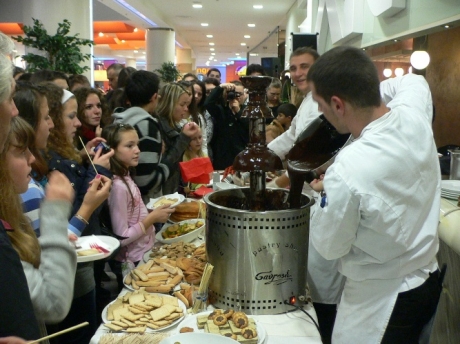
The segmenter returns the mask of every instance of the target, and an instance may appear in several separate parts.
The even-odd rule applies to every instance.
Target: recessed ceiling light
[[[146,53],[147,52],[143,52],[144,56]]]
[[[452,26],[448,25],[444,25],[444,28],[448,29],[449,28]]]
[[[138,27],[134,28],[133,32],[138,32],[138,28],[136,28]]]
[[[262,9],[263,7],[263,5],[253,5],[253,8],[256,9]]]
[[[214,51],[215,49],[214,48],[210,48],[210,51]]]
[[[210,54],[214,56],[216,54],[214,52]]]
[[[244,38],[248,39],[252,36],[249,35],[244,35]]]
[[[193,3],[192,7],[194,8],[198,8],[196,9],[201,8],[202,8],[202,4],[200,3]]]
[[[254,27],[257,25],[253,24],[248,24],[248,27]]]
[[[213,59],[212,55],[210,58],[209,56],[209,60],[212,60]]]
[[[125,43],[125,40],[121,40],[122,43]]]
[[[242,46],[245,46],[247,44],[243,42],[239,44]]]
[[[238,56],[241,54],[237,53],[235,54]]]
[[[105,35],[101,32],[100,31],[98,35],[100,36],[98,37],[102,37]]]
[[[210,24],[207,23],[201,23],[201,26],[206,27]]]
[[[134,53],[138,53],[138,50],[134,50]]]
[[[208,38],[213,38],[213,35],[209,35],[211,34],[205,36]]]
[[[212,42],[209,42],[210,47],[211,46],[214,46],[216,44]]]

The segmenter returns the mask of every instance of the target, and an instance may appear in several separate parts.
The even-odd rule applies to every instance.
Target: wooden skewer
[[[28,344],[40,343],[39,342],[64,334],[85,326],[89,325],[89,323],[88,322],[84,322],[82,323],[69,328],[55,333],[41,338],[36,340],[30,341],[29,340]]]
[[[98,173],[98,172],[91,158],[81,137],[79,136],[80,141],[88,157],[89,161],[90,161],[92,166],[96,173],[97,175]],[[101,179],[101,185],[104,186],[104,184]]]

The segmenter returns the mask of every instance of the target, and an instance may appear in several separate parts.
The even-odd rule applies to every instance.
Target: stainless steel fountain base
[[[302,194],[301,206],[299,209],[293,209],[256,212],[231,208],[220,205],[227,196],[233,199],[245,199],[249,192],[248,188],[237,189],[216,191],[204,197],[207,205],[206,226],[206,245],[208,260],[214,267],[209,289],[210,301],[215,307],[241,310],[249,314],[259,315],[283,313],[292,310],[292,306],[285,305],[295,296],[298,306],[305,295],[309,232],[310,207],[315,201]],[[282,195],[286,201],[288,193],[283,189],[271,190]]]

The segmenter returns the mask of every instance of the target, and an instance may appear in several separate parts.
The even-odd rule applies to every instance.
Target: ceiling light
[[[239,44],[242,46],[245,46],[247,44],[243,42]]]
[[[138,53],[138,50],[134,50],[134,53]]]
[[[215,49],[214,48],[210,48],[210,51],[214,51]]]
[[[216,44],[212,42],[209,42],[210,47],[211,46],[214,46]]]
[[[212,54],[211,52],[211,55],[215,55],[214,51]]]
[[[388,78],[389,77],[392,75],[392,70],[389,68],[385,68],[383,71],[383,75]]]
[[[133,32],[138,32],[138,28],[136,28],[138,27],[134,28]]]
[[[451,27],[450,25],[444,25],[444,28],[447,29]]]
[[[238,56],[241,54],[237,53],[235,54]]]
[[[426,51],[422,50],[417,50],[412,53],[410,58],[410,62],[413,67],[420,70],[426,68],[428,65],[430,61],[430,57],[428,53]]]
[[[213,38],[213,35],[206,35],[207,38]]]
[[[256,53],[250,53],[250,56],[258,56],[258,54]]]
[[[257,25],[253,24],[248,24],[248,27],[254,27]]]
[[[244,38],[248,39],[252,36],[249,35],[244,35]]]
[[[122,43],[125,43],[125,40],[121,40]]]
[[[210,24],[207,23],[201,23],[201,26],[206,27]]]
[[[403,76],[404,74],[404,69],[399,67],[395,69],[395,75],[399,77],[399,76]]]
[[[213,59],[212,55],[210,58],[209,56],[209,60],[212,60]]]
[[[100,31],[98,35],[100,36],[98,37],[102,37],[105,35],[101,32]]]
[[[146,53],[147,52],[143,52],[144,56]]]
[[[203,7],[201,3],[193,3],[192,7],[198,9],[198,8],[202,8]]]
[[[253,8],[256,9],[263,9],[263,5],[253,5]]]

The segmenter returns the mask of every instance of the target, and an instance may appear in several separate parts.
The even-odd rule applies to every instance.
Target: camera
[[[227,91],[227,100],[233,100],[240,97],[242,94],[238,92],[233,91],[229,91],[228,93]]]
[[[100,142],[94,149],[95,154],[99,149],[103,149],[102,150],[101,154],[105,154],[109,152],[110,152],[110,146],[103,142]]]

